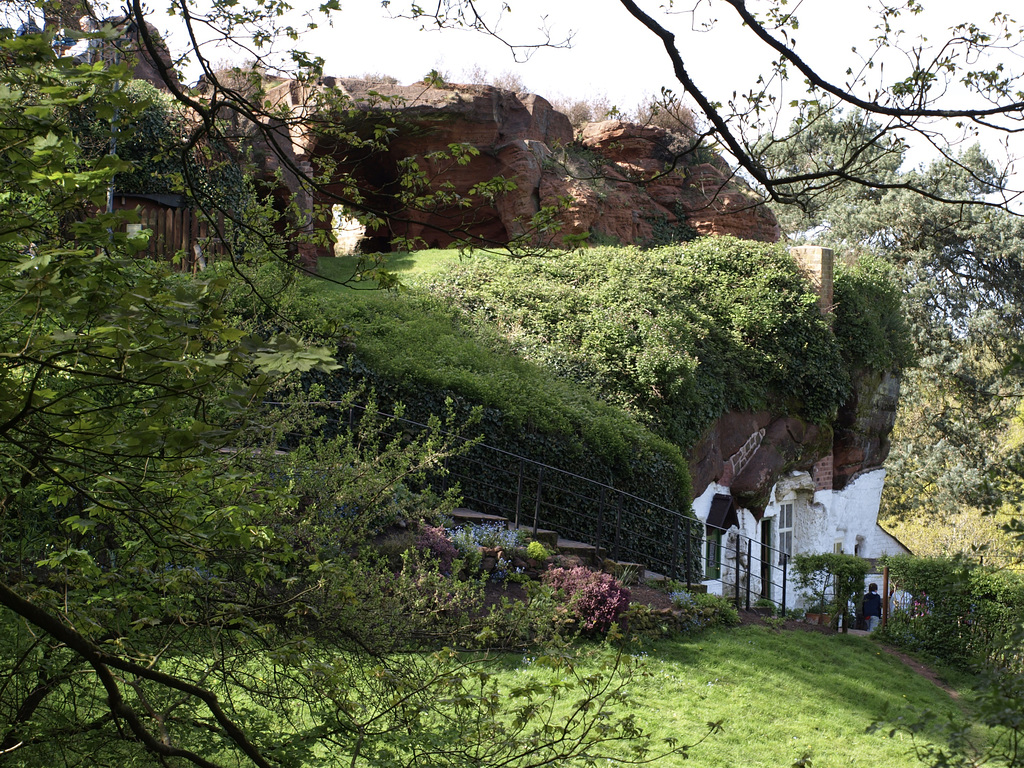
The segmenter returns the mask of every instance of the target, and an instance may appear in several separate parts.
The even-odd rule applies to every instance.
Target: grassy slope
[[[686,743],[697,739],[705,732],[707,723],[721,721],[724,729],[693,750],[688,760],[673,756],[657,764],[663,766],[788,766],[808,755],[814,768],[841,766],[909,768],[922,765],[913,754],[913,742],[905,735],[888,738],[886,727],[873,734],[865,732],[873,722],[893,723],[915,710],[930,709],[944,716],[962,717],[961,709],[948,695],[894,658],[878,650],[872,640],[863,637],[829,636],[807,632],[778,633],[758,626],[715,631],[693,639],[662,641],[648,647],[648,676],[640,680],[632,694],[641,705],[635,714],[660,738],[677,738]],[[390,255],[387,266],[411,284],[458,257],[453,250]],[[508,682],[542,673],[512,656],[506,658]],[[339,258],[321,264],[328,276],[342,278],[352,263]],[[323,289],[338,298],[336,287]]]
[[[788,766],[808,755],[814,768],[853,766],[897,768],[922,766],[913,753],[913,743],[907,735],[888,736],[888,727],[869,734],[866,729],[874,722],[893,723],[901,717],[912,717],[912,710],[930,709],[940,715],[962,718],[960,707],[942,690],[878,648],[870,638],[802,632],[776,632],[760,626],[710,632],[693,639],[661,641],[648,647],[647,675],[631,692],[639,705],[634,714],[659,738],[677,738],[682,743],[694,743],[707,729],[706,723],[721,721],[723,730],[693,749],[688,760],[676,755],[657,762],[658,766],[733,766],[747,768]],[[537,674],[522,663],[512,677]]]
[[[404,295],[371,290],[349,290],[329,282],[312,280],[304,286],[317,308],[313,311],[334,318],[354,334],[359,354],[374,368],[394,380],[416,382],[429,387],[455,390],[475,403],[498,408],[515,424],[581,438],[590,446],[601,446],[605,455],[625,464],[639,454],[639,445],[668,457],[678,474],[681,497],[690,495],[684,460],[677,448],[650,432],[622,410],[599,400],[593,393],[571,381],[552,376],[545,369],[518,356],[504,338],[461,320],[456,311],[439,305],[416,290],[417,282],[460,258],[456,250],[438,250],[404,254],[388,254],[384,266],[399,273],[401,280],[412,290]],[[325,277],[342,280],[355,269],[354,257],[322,259],[318,268]]]
[[[383,268],[398,275],[402,283],[413,282],[419,277],[425,277],[436,271],[441,270],[445,265],[459,260],[459,252],[454,249],[434,249],[407,253],[391,253],[384,256]],[[357,255],[321,259],[318,264],[318,273],[333,280],[344,280],[354,273],[358,259]]]

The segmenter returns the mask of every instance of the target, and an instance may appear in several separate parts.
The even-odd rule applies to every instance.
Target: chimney
[[[798,267],[811,282],[819,296],[819,307],[823,315],[832,311],[833,301],[833,253],[832,249],[815,246],[797,246],[790,249],[790,253],[796,262]]]

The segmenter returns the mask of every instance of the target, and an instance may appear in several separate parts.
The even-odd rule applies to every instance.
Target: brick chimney
[[[832,311],[833,303],[833,268],[834,262],[832,249],[815,246],[797,246],[790,249],[790,253],[801,270],[811,282],[819,296],[819,306],[823,315]]]

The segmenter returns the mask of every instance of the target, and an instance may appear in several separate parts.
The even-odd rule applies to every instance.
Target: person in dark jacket
[[[882,609],[881,597],[878,593],[878,588],[876,583],[870,583],[868,587],[868,593],[863,600],[863,607],[862,612],[866,622],[868,632],[873,631],[878,625],[881,619]]]

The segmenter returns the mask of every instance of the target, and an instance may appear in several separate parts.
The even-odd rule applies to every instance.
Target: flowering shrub
[[[443,528],[426,525],[421,525],[415,541],[416,548],[430,553],[438,562],[438,570],[445,575],[450,575],[453,561],[458,557],[459,551],[447,535]]]
[[[586,630],[602,633],[607,631],[629,605],[630,591],[625,588],[611,575],[605,573],[592,571],[584,567],[576,567],[571,569],[557,568],[545,572],[542,578],[544,583],[556,590],[563,592],[580,625]]]

